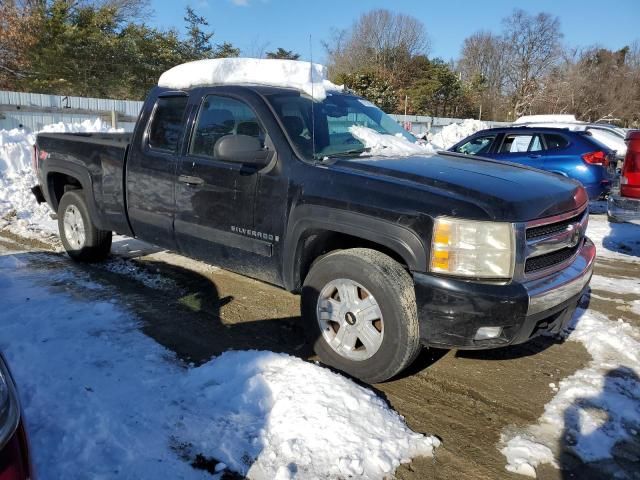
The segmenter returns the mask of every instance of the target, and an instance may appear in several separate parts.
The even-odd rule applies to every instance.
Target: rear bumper
[[[612,187],[612,183],[609,181],[604,181],[591,184],[583,184],[590,200],[598,200],[603,198],[607,196],[611,191]]]
[[[420,324],[421,340],[424,345],[443,348],[486,349],[522,343],[545,332],[554,333],[560,332],[571,319],[581,297],[587,288],[592,274],[596,251],[590,239],[585,239],[585,243],[574,261],[567,268],[548,276],[524,283],[494,284],[460,280],[417,273],[413,274]],[[499,337],[480,340],[474,339],[480,327],[502,327]]]
[[[613,221],[624,222],[640,222],[640,198],[623,197],[617,194],[609,196],[607,208],[608,215]]]

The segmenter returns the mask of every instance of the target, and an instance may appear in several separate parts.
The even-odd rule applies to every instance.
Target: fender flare
[[[424,271],[427,265],[427,250],[423,241],[411,230],[405,226],[382,219],[359,213],[326,207],[311,205],[304,205],[294,208],[291,215],[284,244],[283,277],[285,287],[293,292],[297,287],[297,271],[300,267],[301,247],[307,231],[320,231],[341,233],[371,241],[384,246],[394,252],[402,258],[410,270]]]
[[[85,167],[63,164],[59,164],[54,160],[49,163],[44,171],[46,184],[45,191],[52,209],[57,212],[58,202],[54,197],[50,182],[50,174],[63,174],[75,178],[81,185],[88,208],[93,221],[99,229],[103,224],[94,196],[93,186],[93,182],[89,173]]]

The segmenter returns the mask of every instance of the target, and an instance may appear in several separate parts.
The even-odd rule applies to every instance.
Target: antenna
[[[315,161],[316,154],[315,147],[315,123],[314,102],[314,81],[313,68],[314,70],[313,58],[312,35],[309,35],[310,59],[310,70],[311,92],[311,120],[312,130],[311,134],[312,144],[312,157]]]

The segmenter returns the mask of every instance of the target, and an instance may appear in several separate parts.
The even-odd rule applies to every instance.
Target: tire
[[[92,221],[82,190],[73,190],[65,192],[60,201],[58,209],[58,225],[60,237],[65,250],[72,259],[84,262],[97,262],[103,260],[109,255],[112,241],[112,232],[98,229]]]
[[[401,265],[389,257],[375,250],[356,248],[328,254],[314,263],[305,280],[302,291],[302,311],[307,337],[322,362],[368,383],[383,382],[395,376],[414,361],[421,349],[414,285],[411,276]]]
[[[613,223],[617,224],[624,223],[624,222],[620,220],[615,217],[614,217],[607,213],[607,218],[609,223]]]

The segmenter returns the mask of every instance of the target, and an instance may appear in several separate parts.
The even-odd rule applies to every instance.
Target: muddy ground
[[[428,350],[423,352],[416,363],[399,378],[373,387],[403,416],[413,430],[437,435],[444,441],[433,459],[416,459],[412,464],[401,467],[395,474],[401,479],[482,479],[523,478],[505,472],[505,459],[497,448],[501,431],[510,425],[525,426],[534,423],[554,394],[549,386],[585,366],[591,357],[580,343],[541,338],[522,346],[482,352]],[[120,301],[141,319],[141,330],[184,360],[198,364],[228,349],[264,349],[293,354],[305,358],[313,358],[304,338],[299,315],[299,298],[281,290],[171,253],[158,251],[134,240],[119,238],[114,243],[114,256],[108,265],[79,265],[65,260],[65,268],[84,270],[94,281],[116,287],[120,293]],[[49,251],[47,245],[0,233],[0,251],[29,251],[21,254],[27,260],[31,259],[42,268],[50,261],[51,268],[60,268],[60,253]],[[562,458],[563,471],[544,465],[538,471],[538,479],[574,479],[605,478],[601,465],[584,465],[573,457]],[[638,277],[637,265],[604,259],[598,262],[596,273],[610,277]],[[598,298],[591,298],[589,307],[614,318],[621,317],[620,305],[606,299],[611,293],[598,292]],[[614,460],[629,478],[640,478],[632,463],[622,458]],[[625,320],[640,326],[640,316],[625,311]],[[141,277],[159,280],[159,285],[141,281]],[[135,274],[123,274],[128,269]]]

